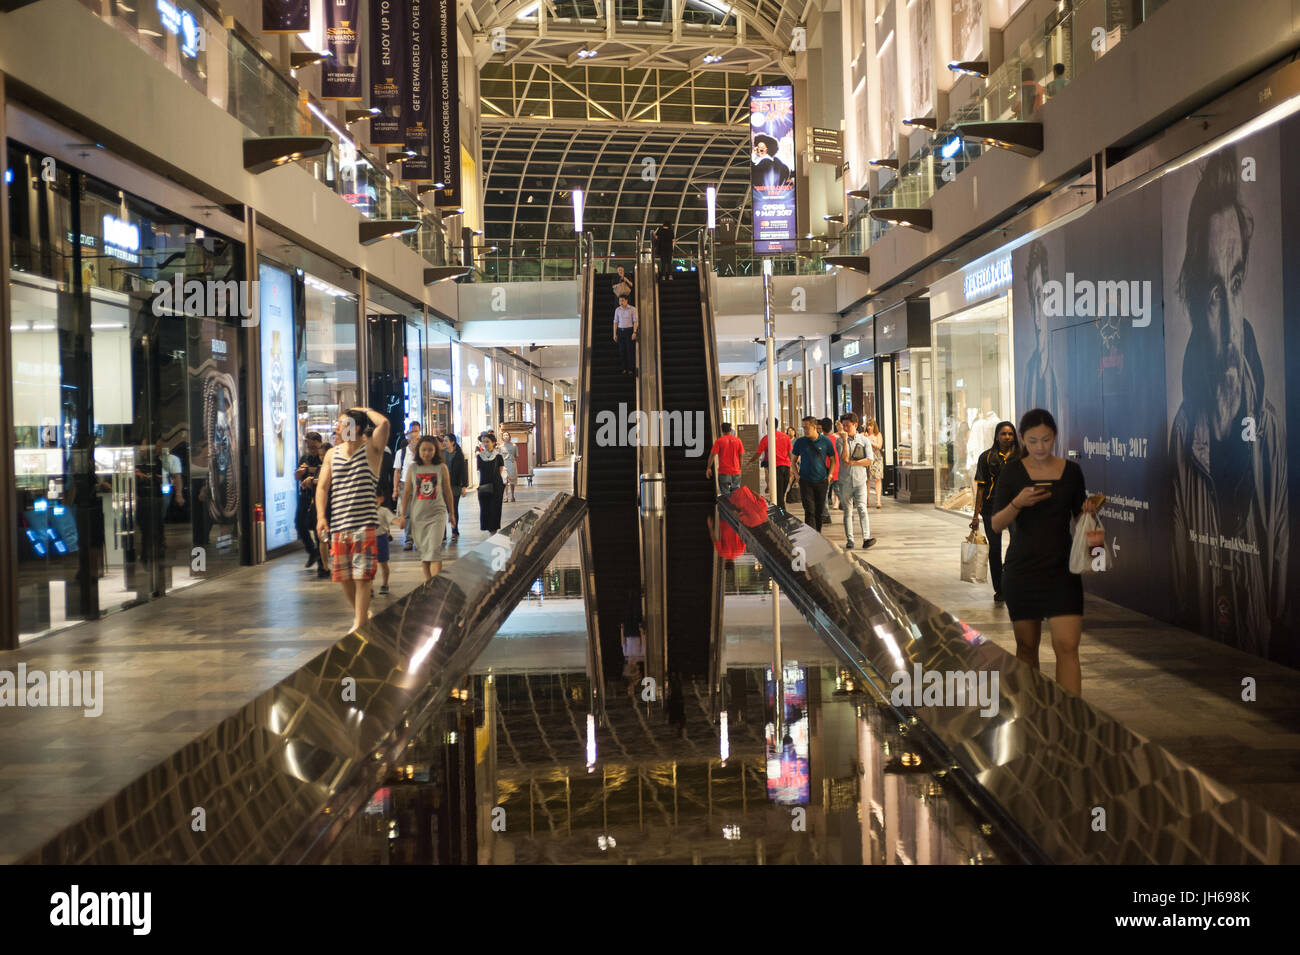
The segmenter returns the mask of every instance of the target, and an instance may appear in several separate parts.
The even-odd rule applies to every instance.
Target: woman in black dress
[[[476,456],[479,480],[478,495],[480,510],[480,528],[485,531],[494,532],[500,530],[502,506],[505,487],[505,461],[503,456],[496,448],[495,436],[490,433],[486,433],[480,436],[481,447]]]
[[[1081,695],[1081,673],[1078,651],[1082,628],[1083,594],[1081,577],[1068,569],[1072,539],[1070,521],[1084,511],[1096,512],[1096,505],[1086,500],[1085,481],[1079,465],[1052,454],[1058,432],[1052,415],[1041,408],[1025,413],[1020,424],[1021,446],[999,474],[990,524],[995,534],[1011,527],[1010,544],[1003,567],[1003,593],[1015,633],[1018,658],[1038,669],[1042,619],[1051,626],[1052,644],[1057,659],[1056,680],[1065,689]]]

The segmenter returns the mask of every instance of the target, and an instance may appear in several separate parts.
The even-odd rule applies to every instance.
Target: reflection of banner
[[[326,47],[332,55],[322,63],[321,99],[326,100],[357,101],[362,99],[359,59],[360,40],[358,14],[359,0],[326,0]]]
[[[437,6],[435,39],[433,127],[434,135],[434,171],[437,181],[444,183],[444,189],[437,194],[436,205],[454,207],[461,205],[460,172],[458,58],[455,0],[434,0]]]
[[[406,0],[404,24],[404,72],[398,81],[401,86],[401,127],[404,144],[421,152],[426,151],[430,141],[429,56],[431,48],[432,28],[428,0]]]
[[[296,408],[295,393],[293,282],[287,273],[262,264],[259,269],[259,327],[261,350],[263,459],[266,544],[268,551],[294,541],[297,504],[296,459],[296,429],[292,412]]]
[[[797,225],[794,179],[794,127],[793,86],[760,86],[750,88],[753,207],[753,241],[756,254],[794,251]]]
[[[811,786],[809,756],[809,723],[807,707],[807,670],[791,663],[783,667],[784,732],[780,739],[775,738],[775,724],[769,724],[766,745],[767,787],[769,799],[779,805],[809,805]],[[775,684],[771,669],[767,669],[766,690],[769,711],[775,711]]]
[[[405,31],[402,26],[401,5],[398,0],[369,0],[370,20],[370,103],[373,108],[399,104],[401,100],[401,80],[403,73]],[[377,141],[374,137],[375,127],[372,119],[371,130],[371,145],[397,145],[401,142]]]
[[[262,0],[262,33],[293,33],[308,32],[310,28],[310,0]]]

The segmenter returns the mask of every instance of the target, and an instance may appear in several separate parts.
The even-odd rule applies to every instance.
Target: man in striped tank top
[[[354,612],[353,630],[359,629],[367,620],[371,592],[370,583],[376,574],[378,553],[376,493],[384,449],[391,425],[386,417],[369,408],[353,408],[339,416],[335,426],[336,444],[325,457],[317,489],[318,539],[331,541],[331,578],[340,583]],[[373,429],[368,437],[365,432],[372,425]]]

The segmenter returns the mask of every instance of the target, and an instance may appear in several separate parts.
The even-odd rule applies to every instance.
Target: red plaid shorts
[[[378,552],[377,530],[374,525],[349,531],[335,532],[332,537],[331,560],[331,578],[335,583],[351,579],[368,581],[374,578],[377,570]]]

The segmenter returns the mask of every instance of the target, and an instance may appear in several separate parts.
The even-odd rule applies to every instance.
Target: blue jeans
[[[723,495],[728,495],[739,488],[741,484],[741,477],[739,474],[731,475],[718,473],[718,479],[719,493]]]
[[[864,542],[870,539],[870,526],[867,507],[867,494],[868,482],[864,481],[859,485],[855,485],[851,482],[841,482],[843,517],[846,540],[850,543],[854,543],[853,522],[853,513],[856,508]]]

